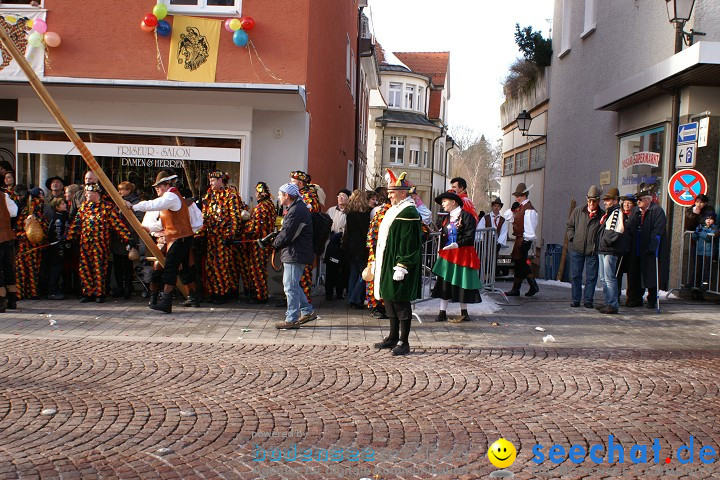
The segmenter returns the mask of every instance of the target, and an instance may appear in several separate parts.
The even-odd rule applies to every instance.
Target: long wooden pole
[[[95,159],[92,154],[58,106],[25,58],[13,43],[5,30],[0,25],[0,40],[7,49],[26,75],[30,84],[48,110],[75,146],[90,169],[97,177],[101,185],[109,194],[129,222],[133,229],[161,265],[165,265],[165,257],[150,236],[144,229],[132,210],[127,207],[126,203]],[[183,288],[182,293],[187,293]]]

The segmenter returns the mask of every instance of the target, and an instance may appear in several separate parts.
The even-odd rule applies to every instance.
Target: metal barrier
[[[718,266],[718,247],[720,247],[720,235],[707,235],[708,241],[693,237],[694,232],[686,231],[683,236],[682,253],[682,263],[678,275],[678,285],[670,292],[684,288],[695,289],[720,295],[720,270]]]
[[[431,299],[430,292],[434,276],[432,269],[437,258],[439,250],[441,232],[432,232],[422,246],[421,257],[421,297],[412,303],[416,303]]]
[[[495,278],[497,266],[497,230],[493,227],[476,229],[475,238],[475,246],[480,262],[480,278],[483,286],[482,290],[489,293],[495,293],[500,294],[504,301],[508,300],[503,290],[495,287]]]

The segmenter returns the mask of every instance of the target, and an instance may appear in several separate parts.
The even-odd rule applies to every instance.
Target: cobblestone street
[[[3,314],[0,365],[0,478],[373,478],[486,478],[495,470],[486,457],[488,446],[502,435],[518,448],[517,460],[509,469],[519,478],[718,478],[718,464],[700,464],[699,453],[704,446],[720,447],[720,361],[717,306],[673,300],[660,315],[639,311],[607,319],[591,310],[570,309],[564,299],[569,290],[541,285],[544,297],[511,299],[511,304],[465,325],[415,324],[414,354],[398,358],[367,346],[379,338],[385,321],[351,313],[340,305],[319,305],[323,318],[316,325],[291,332],[276,332],[271,325],[283,311],[274,307],[178,309],[174,316],[149,315],[143,303],[112,303],[91,309],[68,302],[27,302],[19,315]],[[624,446],[625,464],[605,463],[555,464],[547,458],[550,447],[608,445],[609,436]],[[659,469],[681,467],[676,451],[693,440],[694,471],[660,475]],[[648,445],[648,464],[632,465],[629,449],[636,444]],[[542,445],[546,460],[539,466],[532,462],[534,446]],[[653,463],[653,439],[659,439],[661,463]],[[542,335],[556,335],[558,342],[543,344]],[[611,472],[607,468],[621,466],[627,470]],[[547,329],[543,333],[533,330],[537,324]]]

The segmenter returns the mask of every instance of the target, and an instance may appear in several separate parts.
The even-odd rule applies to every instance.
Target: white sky
[[[492,141],[501,137],[499,108],[503,101],[501,82],[507,75],[508,67],[521,55],[514,40],[515,24],[519,23],[521,27],[532,26],[534,30],[541,30],[544,37],[548,37],[549,25],[546,19],[552,19],[554,0],[506,0],[498,2],[489,0],[369,0],[369,8],[364,11],[371,19],[377,40],[386,51],[450,51],[450,95],[448,124],[452,127],[467,126]]]

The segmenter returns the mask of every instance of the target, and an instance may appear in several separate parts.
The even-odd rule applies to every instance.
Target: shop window
[[[515,155],[515,173],[520,173],[525,171],[528,169],[528,165],[529,149],[524,151],[520,152]]]
[[[514,157],[515,156],[511,155],[509,156],[504,158],[503,167],[503,175],[511,175],[513,172],[513,167]]]
[[[390,164],[403,164],[404,160],[405,141],[405,137],[397,136],[390,136]]]
[[[543,144],[536,147],[531,148],[530,153],[530,165],[529,169],[538,169],[544,167],[546,150],[546,144]]]
[[[635,193],[638,185],[643,182],[648,183],[653,183],[657,185],[656,194],[653,200],[657,203],[665,204],[665,185],[666,181],[663,176],[664,164],[667,154],[665,146],[666,140],[666,127],[662,126],[620,138],[618,166],[618,188],[621,195]]]
[[[162,0],[157,3],[163,3],[167,5],[169,13],[191,13],[208,15],[219,14],[236,14],[241,12],[241,0]]]

